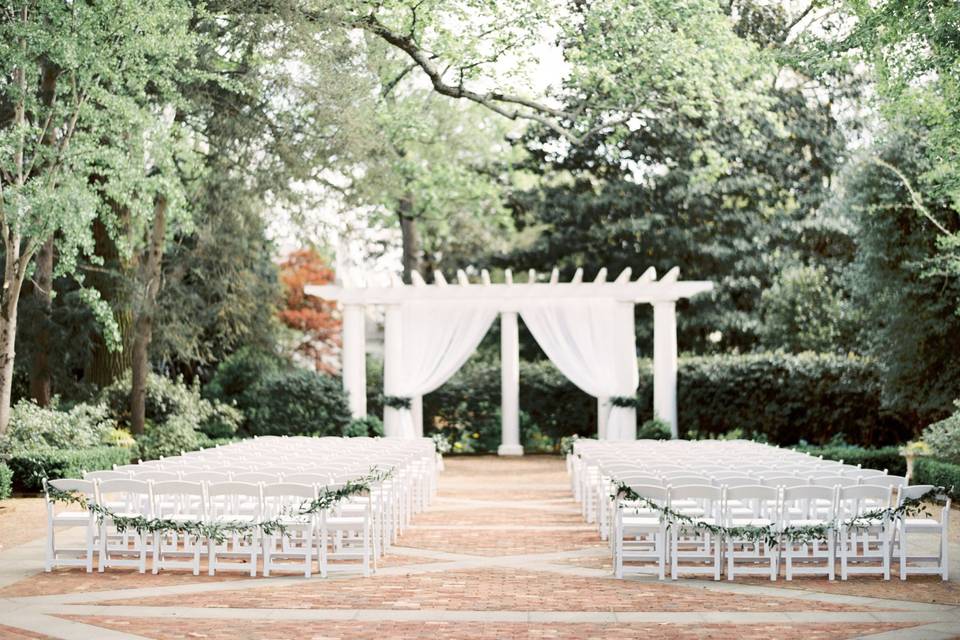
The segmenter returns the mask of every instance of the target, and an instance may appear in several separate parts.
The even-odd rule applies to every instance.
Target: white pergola
[[[394,276],[389,286],[374,286],[344,278],[339,285],[306,285],[305,294],[339,302],[342,308],[342,378],[352,415],[357,418],[366,415],[365,307],[382,306],[385,310],[385,378],[389,373],[391,360],[399,362],[402,357],[401,342],[402,304],[408,301],[435,302],[463,301],[479,307],[496,309],[501,325],[502,444],[499,449],[500,455],[522,455],[519,429],[519,362],[518,315],[522,307],[532,301],[547,302],[565,300],[588,304],[593,300],[605,300],[631,304],[651,304],[654,312],[654,414],[670,424],[673,436],[677,438],[677,366],[676,301],[712,290],[712,281],[679,281],[679,268],[675,267],[658,279],[652,266],[634,280],[630,268],[624,269],[614,281],[607,281],[607,268],[602,268],[592,281],[583,282],[583,269],[578,269],[570,282],[560,282],[558,269],[554,269],[548,279],[538,280],[536,270],[529,270],[525,282],[515,282],[511,269],[504,270],[504,282],[493,283],[486,269],[481,272],[479,282],[472,282],[464,271],[458,271],[457,284],[448,284],[441,272],[436,272],[434,282],[429,285],[419,273],[413,271],[409,286]],[[414,422],[422,433],[422,396],[411,400]],[[605,439],[604,411],[598,411],[598,438]],[[598,406],[608,402],[609,398],[598,398]]]

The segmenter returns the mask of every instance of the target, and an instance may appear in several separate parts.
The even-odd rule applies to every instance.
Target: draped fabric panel
[[[401,326],[398,332],[401,344],[399,362],[385,361],[384,390],[386,395],[411,398],[429,393],[439,387],[458,371],[476,349],[497,315],[496,308],[467,302],[406,302],[401,305]],[[415,438],[415,428],[411,410],[385,407],[384,418],[386,435]],[[385,345],[385,353],[392,353],[391,345]],[[391,341],[392,335],[389,331],[386,339]]]
[[[633,304],[612,300],[583,300],[534,301],[524,306],[520,312],[524,322],[547,356],[567,378],[583,391],[598,398],[608,398],[612,396],[634,396],[639,383],[639,375],[636,356]],[[636,416],[634,407],[615,407],[606,402],[599,408],[598,423],[606,417],[606,438],[611,440],[634,439],[636,432]]]

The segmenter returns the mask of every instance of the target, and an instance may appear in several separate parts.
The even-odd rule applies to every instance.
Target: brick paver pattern
[[[50,574],[38,573],[0,589],[0,638],[90,637],[90,629],[100,629],[111,638],[208,639],[285,638],[580,638],[735,639],[772,638],[849,638],[883,634],[887,637],[939,630],[944,638],[960,619],[958,583],[926,578],[887,582],[867,578],[829,584],[826,580],[709,582],[700,580],[658,581],[650,579],[615,580],[611,575],[608,545],[582,519],[570,495],[562,459],[532,456],[514,459],[487,457],[447,459],[437,498],[427,512],[419,514],[372,578],[348,575],[327,579],[285,576],[265,579],[229,575],[197,578],[181,572],[141,575],[128,571],[87,574],[81,570],[59,570]],[[20,606],[24,615],[8,615]]]

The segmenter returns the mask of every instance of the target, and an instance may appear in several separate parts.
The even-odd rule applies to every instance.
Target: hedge
[[[821,456],[827,460],[843,460],[846,464],[860,465],[864,468],[882,470],[886,468],[891,475],[906,475],[906,460],[899,453],[899,447],[892,446],[873,449],[866,449],[861,447],[845,446],[828,446],[826,447],[797,447],[798,451],[806,452],[814,456]]]
[[[693,438],[715,437],[737,429],[747,438],[758,438],[789,447],[803,441],[816,445],[825,445],[838,436],[850,443],[870,447],[884,447],[909,440],[915,433],[907,419],[884,408],[882,403],[880,369],[875,362],[861,357],[826,354],[765,354],[680,357],[678,376],[678,417],[681,436]],[[495,450],[499,441],[500,361],[473,360],[444,385],[424,398],[425,429],[456,430],[477,433],[475,450]],[[596,401],[573,385],[549,361],[520,362],[520,406],[533,428],[556,440],[570,434],[590,435],[596,433]],[[653,382],[651,361],[641,360],[638,394],[638,426],[653,417],[652,406]],[[373,400],[381,391],[376,366],[367,392],[372,413],[381,409]]]
[[[914,471],[910,483],[916,485],[925,484],[945,487],[953,500],[960,500],[960,465],[928,458],[917,458],[914,463]]]
[[[119,447],[96,447],[86,449],[66,450],[44,449],[14,452],[8,456],[7,464],[13,472],[13,486],[19,490],[32,491],[41,491],[43,476],[53,479],[67,477],[80,478],[83,471],[89,471],[111,469],[114,464],[128,464],[132,456],[130,449]]]
[[[13,474],[11,469],[4,463],[0,461],[0,499],[5,499],[10,497],[12,493],[12,482]]]

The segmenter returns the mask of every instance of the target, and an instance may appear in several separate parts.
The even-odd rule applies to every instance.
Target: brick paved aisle
[[[174,572],[155,576],[116,571],[100,575],[71,570],[42,574],[42,539],[0,552],[0,638],[176,639],[180,638],[242,639],[251,638],[726,638],[947,638],[960,636],[960,593],[955,582],[943,584],[933,579],[883,583],[873,578],[829,585],[823,580],[735,583],[688,580],[661,583],[650,579],[615,580],[610,576],[608,548],[584,522],[570,494],[562,461],[556,457],[496,458],[448,458],[438,497],[428,512],[418,515],[374,577],[300,578],[195,577]]]

